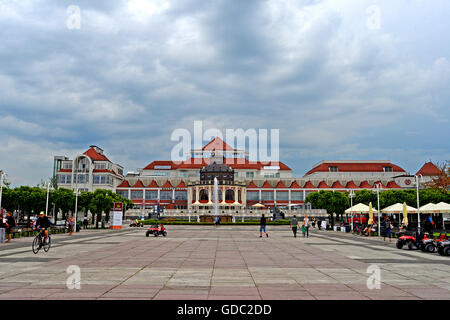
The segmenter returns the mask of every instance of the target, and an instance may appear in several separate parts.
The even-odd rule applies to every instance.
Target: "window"
[[[303,192],[293,191],[291,191],[291,200],[294,201],[301,201],[305,200],[303,198]]]
[[[188,177],[189,176],[189,172],[187,171],[180,171],[179,173],[179,177]]]
[[[143,197],[143,191],[141,190],[132,190],[131,193],[131,200],[133,200],[142,199]]]
[[[63,165],[63,169],[72,169],[72,163],[64,163]]]
[[[252,201],[259,201],[259,192],[255,191],[248,191],[247,194],[247,200]]]
[[[94,175],[93,178],[93,184],[100,184],[100,176],[98,175]]]
[[[154,171],[153,174],[155,176],[169,176],[170,173],[168,172],[162,172]]]
[[[254,172],[246,172],[246,178],[254,178]]]
[[[280,177],[280,173],[278,172],[276,173],[265,173],[264,176],[266,178],[278,178]]]
[[[273,201],[274,199],[274,193],[271,191],[266,191],[264,192],[265,191],[261,192],[262,201]]]
[[[116,193],[118,195],[128,199],[128,191],[126,190],[117,190]]]
[[[285,191],[277,191],[276,195],[276,199],[280,201],[285,201],[289,200],[289,192]]]
[[[329,172],[338,172],[338,167],[336,166],[330,166],[329,168]]]
[[[393,172],[393,167],[387,166],[388,167],[384,167],[384,172]]]
[[[158,198],[158,192],[155,190],[146,190],[145,192],[145,196],[146,200],[157,200]]]
[[[175,191],[175,200],[187,200],[187,191]]]
[[[107,168],[106,165],[106,163],[98,163],[96,164],[95,165],[95,169],[103,170]]]
[[[164,190],[160,191],[160,199],[163,200],[172,200],[172,191],[167,191],[165,190],[163,191]]]

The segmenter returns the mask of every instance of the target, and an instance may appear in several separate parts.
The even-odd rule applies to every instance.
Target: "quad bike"
[[[435,250],[434,238],[430,238],[426,235],[425,235],[420,246],[421,251],[431,253],[433,253]]]
[[[165,236],[163,237],[167,236],[167,232],[165,227],[161,225],[153,225],[149,227],[146,233],[146,237],[149,237],[150,234],[152,234],[156,237],[160,235]]]
[[[421,248],[422,244],[422,240],[426,239],[422,231],[423,230],[419,229],[413,234],[401,236],[398,240],[396,244],[397,249],[402,249],[405,245],[407,246],[409,250]]]
[[[433,253],[439,246],[440,242],[448,240],[446,234],[441,234],[439,238],[435,239],[429,238],[427,237],[423,239],[421,247],[421,250],[425,252]]]
[[[441,255],[446,256],[450,256],[450,242],[449,240],[445,240],[445,241],[438,242],[437,247],[438,253]]]

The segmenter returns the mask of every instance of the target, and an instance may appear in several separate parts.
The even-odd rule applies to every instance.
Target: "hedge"
[[[149,219],[145,220],[138,220],[145,225],[161,224],[170,225],[214,225],[214,222],[200,222],[194,221],[190,222],[185,220],[176,219],[172,221],[168,220],[162,220]],[[220,225],[258,225],[260,224],[259,220],[253,220],[251,221],[236,221],[235,223],[231,222],[221,222]],[[267,225],[287,225],[291,224],[289,220],[276,220],[278,221],[267,222]]]

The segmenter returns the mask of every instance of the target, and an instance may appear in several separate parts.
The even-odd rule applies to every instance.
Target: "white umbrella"
[[[394,204],[381,210],[382,213],[402,213],[403,211],[403,204],[401,203],[398,203]],[[406,206],[407,212],[410,213],[417,213],[417,209],[413,207],[409,206]],[[421,210],[420,210],[421,212],[423,211]]]
[[[420,212],[423,213],[431,213],[435,211],[436,210],[435,207],[436,209],[436,204],[430,203],[427,204],[420,207]]]
[[[352,207],[345,210],[345,213],[369,213],[369,206],[366,205],[361,203],[358,203]],[[373,208],[372,211],[376,213],[377,211],[377,210]]]
[[[439,202],[441,203],[436,204],[434,210],[439,212],[440,213],[450,213],[450,204],[443,202]]]

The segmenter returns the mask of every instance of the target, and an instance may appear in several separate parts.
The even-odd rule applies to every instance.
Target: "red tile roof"
[[[187,187],[183,180],[177,185],[176,189],[177,188],[180,188],[178,189],[183,188],[183,189],[187,188]]]
[[[338,181],[336,181],[332,184],[331,188],[341,189],[345,189],[345,187]]]
[[[381,188],[386,188],[386,184],[385,186],[381,181],[378,181],[374,183],[373,187],[374,187],[375,189],[377,184],[381,184]]]
[[[369,189],[367,188],[372,188],[372,187],[367,181],[363,181],[363,183],[362,181],[359,187],[362,188]]]
[[[318,188],[331,188],[323,181],[321,181],[318,186]]]
[[[307,181],[304,186],[303,188],[311,189],[312,188],[317,188],[309,181]]]
[[[389,181],[386,187],[389,188],[402,188],[394,181]]]
[[[265,181],[262,187],[263,188],[273,188],[268,181]]]
[[[123,188],[129,188],[130,186],[130,185],[127,180],[123,180],[121,184],[116,187],[120,188],[118,187]]]
[[[276,186],[276,188],[287,188],[285,184],[281,181],[280,180]]]
[[[424,176],[438,176],[440,171],[438,167],[434,164],[431,162],[426,162],[421,168],[416,174],[416,175],[421,174]]]
[[[146,170],[155,170],[155,167],[161,166],[162,167],[169,167],[171,168],[161,170],[165,170],[200,169],[210,164],[210,159],[205,158],[205,159],[192,158],[182,162],[162,161],[153,161],[143,169]],[[266,166],[279,166],[281,170],[291,170],[288,166],[281,162],[271,162],[266,164],[259,162],[251,162],[247,159],[241,159],[225,158],[225,164],[230,167],[234,169],[249,169],[262,170]]]
[[[173,187],[170,182],[170,181],[167,180],[161,187],[162,188],[173,188]]]
[[[85,152],[82,154],[86,155],[92,159],[92,160],[97,161],[106,161],[110,162],[110,160],[104,155],[97,152],[94,147],[92,147]]]
[[[231,147],[231,146],[224,142],[221,138],[217,137],[211,141],[202,148],[202,150],[236,150]]]
[[[149,188],[157,188],[159,187],[155,180],[151,180],[153,181],[146,187]]]
[[[298,185],[297,181],[293,181],[290,186],[290,188],[300,189],[301,188],[299,184]]]
[[[134,188],[144,188],[144,186],[141,180],[139,180],[131,187]]]
[[[375,163],[368,161],[369,162],[354,163],[348,162],[350,163],[340,163],[326,162],[319,165],[315,167],[305,174],[308,175],[317,172],[329,172],[329,167],[338,167],[338,172],[384,172],[384,167],[392,167],[394,172],[406,172],[402,168],[398,166],[388,162],[384,163]]]
[[[248,188],[258,188],[256,184],[252,181],[251,181],[247,187]]]
[[[360,188],[352,181],[348,181],[345,187],[345,188],[350,189],[355,189]]]

